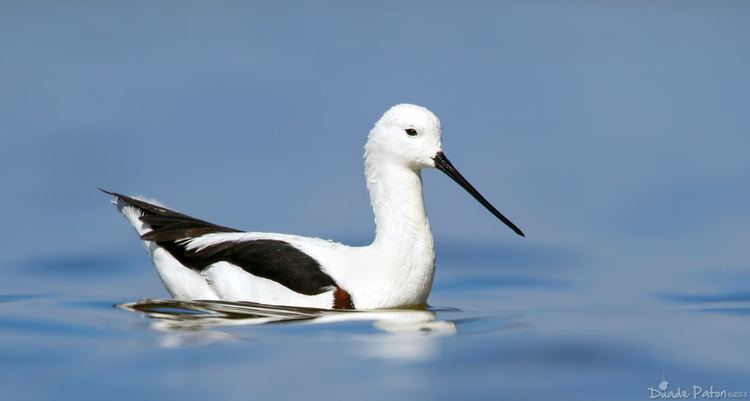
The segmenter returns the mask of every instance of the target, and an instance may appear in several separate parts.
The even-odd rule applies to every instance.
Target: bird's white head
[[[399,104],[389,109],[376,123],[370,133],[365,149],[366,165],[369,185],[372,172],[376,165],[404,168],[417,172],[423,168],[435,167],[447,175],[462,187],[494,215],[518,234],[524,236],[523,232],[486,200],[458,171],[447,158],[442,150],[440,121],[432,112],[423,107],[410,104]]]
[[[434,159],[441,150],[441,129],[439,119],[428,109],[420,106],[409,104],[400,104],[390,108],[376,123],[370,132],[366,148],[367,155],[376,155],[380,159],[387,162],[400,164],[414,170],[429,167],[435,167]]]

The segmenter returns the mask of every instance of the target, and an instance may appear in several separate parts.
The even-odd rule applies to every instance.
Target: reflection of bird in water
[[[372,321],[375,328],[394,333],[403,332],[440,332],[448,334],[457,333],[454,322],[437,320],[433,311],[404,309],[365,311],[344,311],[301,307],[266,305],[248,302],[208,301],[186,301],[151,299],[138,302],[119,304],[119,308],[144,313],[147,317],[159,319],[160,328],[180,330],[201,329],[229,326],[261,325],[279,323],[314,323],[321,324],[341,322]]]
[[[168,209],[154,202],[110,192],[117,207],[136,229],[144,242],[167,289],[174,298],[184,300],[196,299],[258,302],[268,304],[340,309],[367,309],[424,307],[431,289],[435,270],[433,242],[423,202],[421,168],[437,168],[458,183],[493,214],[521,236],[521,231],[495,208],[460,174],[442,152],[440,122],[432,112],[420,106],[402,104],[387,110],[371,131],[365,149],[365,171],[376,223],[376,236],[371,246],[351,247],[321,239],[274,233],[244,232],[202,221]]]
[[[151,318],[150,327],[171,334],[160,339],[161,345],[169,348],[201,343],[239,339],[237,335],[214,329],[239,326],[253,326],[290,323],[299,324],[324,324],[351,323],[361,321],[372,322],[372,326],[382,333],[395,334],[386,336],[370,335],[357,337],[368,345],[361,351],[368,356],[391,359],[423,359],[435,353],[434,344],[426,337],[432,337],[457,334],[458,330],[456,321],[438,320],[435,312],[426,310],[409,310],[345,311],[297,307],[267,305],[245,302],[207,301],[186,301],[151,299],[142,301],[117,305],[123,309],[142,313]]]

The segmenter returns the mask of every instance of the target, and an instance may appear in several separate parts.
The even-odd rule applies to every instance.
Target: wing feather
[[[142,200],[112,192],[104,191],[141,210],[143,214],[139,219],[151,227],[151,231],[142,235],[143,240],[152,241],[165,249],[182,264],[199,272],[218,262],[224,261],[238,266],[250,274],[272,280],[296,292],[306,295],[316,295],[330,290],[336,287],[334,280],[323,271],[318,261],[287,242],[281,240],[256,238],[239,240],[237,235],[228,235],[226,240],[213,241],[210,245],[197,248],[189,247],[190,241],[206,235],[214,235],[224,233],[238,233],[242,231],[200,220]]]

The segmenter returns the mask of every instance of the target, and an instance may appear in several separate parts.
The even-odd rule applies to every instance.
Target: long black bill
[[[443,152],[438,152],[434,158],[436,168],[446,174],[462,187],[496,217],[504,223],[516,233],[521,236],[525,236],[523,232],[514,224],[494,207],[465,179],[445,156]]]

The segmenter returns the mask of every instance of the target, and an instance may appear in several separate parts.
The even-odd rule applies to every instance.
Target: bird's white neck
[[[372,246],[409,250],[420,245],[428,247],[432,253],[432,238],[423,200],[421,176],[420,172],[399,164],[390,162],[375,154],[367,154],[365,162],[365,172],[367,180],[367,184],[375,217],[376,235]]]
[[[419,172],[397,163],[384,159],[378,154],[366,153],[365,169],[368,188],[375,217],[376,231],[374,242],[368,247],[372,252],[368,263],[373,266],[363,276],[366,281],[363,285],[381,298],[371,305],[379,307],[392,307],[408,305],[425,305],[434,278],[435,258],[432,237],[423,201],[421,176]],[[360,295],[359,302],[368,302]]]

